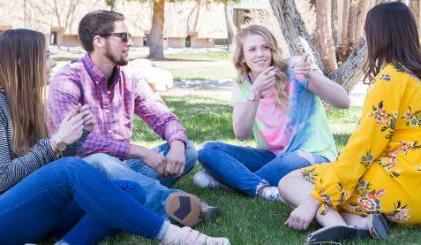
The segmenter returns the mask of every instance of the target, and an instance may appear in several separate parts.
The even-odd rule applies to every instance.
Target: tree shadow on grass
[[[198,97],[189,96],[185,97],[166,96],[164,99],[171,111],[176,114],[181,121],[189,139],[199,144],[209,140],[235,140],[232,128],[232,106],[225,102]],[[152,142],[159,140],[158,136],[142,121],[138,119],[135,119],[132,139],[135,141]]]
[[[164,96],[164,100],[172,112],[176,114],[181,121],[188,137],[197,144],[201,144],[205,141],[214,140],[224,141],[229,140],[236,140],[232,128],[232,107],[228,102],[200,97],[190,96],[183,97],[171,96]],[[142,121],[136,118],[134,123],[133,138],[134,141],[155,142],[160,140],[158,136]],[[338,148],[342,148],[346,143],[350,135],[346,133],[337,133],[333,135]]]

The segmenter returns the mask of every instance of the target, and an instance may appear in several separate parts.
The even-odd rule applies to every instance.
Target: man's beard
[[[115,64],[120,66],[124,66],[128,64],[128,60],[125,60],[122,56],[122,54],[120,58],[121,59],[119,59],[112,54],[109,47],[108,46],[105,53],[105,57],[107,58]]]

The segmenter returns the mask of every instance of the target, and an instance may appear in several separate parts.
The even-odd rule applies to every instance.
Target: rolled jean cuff
[[[259,183],[256,187],[255,196],[259,196],[258,195],[261,189],[265,187],[270,186],[270,183],[265,180],[263,180],[263,181]]]
[[[158,233],[155,238],[156,240],[161,241],[163,238],[169,227],[170,223],[168,220],[164,220],[164,221]]]

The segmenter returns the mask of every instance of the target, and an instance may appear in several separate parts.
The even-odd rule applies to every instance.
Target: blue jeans
[[[167,198],[171,193],[180,191],[176,189],[170,189],[167,187],[174,184],[179,178],[172,177],[172,176],[160,179],[159,180],[158,173],[155,169],[150,167],[138,159],[131,159],[123,161],[108,155],[100,153],[97,153],[84,158],[84,160],[104,174],[109,180],[130,180],[136,182],[141,188],[145,190],[144,202],[144,206],[156,212],[163,217],[167,217],[165,210],[165,205]],[[193,143],[189,142],[187,145],[185,152],[185,168],[184,175],[191,171],[197,159],[197,152]],[[162,154],[166,155],[170,149],[168,144],[163,144],[153,149],[153,150]]]
[[[207,142],[198,153],[198,157],[199,161],[209,174],[218,180],[251,196],[255,196],[260,187],[268,185],[277,186],[280,179],[291,171],[314,164],[328,161],[326,158],[315,154],[301,152],[287,153],[276,155],[268,150],[264,150],[248,147],[237,146],[215,141],[213,142]]]
[[[143,191],[136,183],[128,181],[110,182],[97,171],[80,159],[67,157],[44,166],[31,174],[9,190],[0,195],[0,244],[22,244],[26,242],[37,242],[53,232],[66,231],[73,226],[75,227],[64,237],[63,241],[72,244],[95,244],[106,235],[114,231],[123,230],[150,238],[155,238],[159,237],[166,223],[165,219],[141,205],[143,195]]]

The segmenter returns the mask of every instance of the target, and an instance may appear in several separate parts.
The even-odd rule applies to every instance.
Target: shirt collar
[[[88,53],[82,58],[82,62],[90,77],[94,82],[107,82],[108,80],[100,70],[93,62]],[[111,78],[112,84],[116,84],[119,80],[120,76],[120,68],[119,66],[115,66],[115,67],[112,74],[111,73]]]

